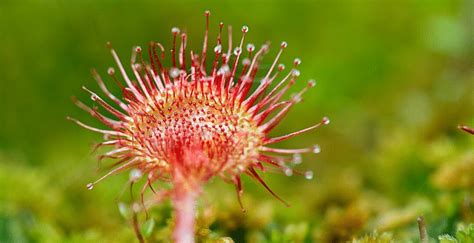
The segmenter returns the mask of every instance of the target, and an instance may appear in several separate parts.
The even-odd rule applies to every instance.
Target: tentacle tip
[[[92,190],[94,187],[94,183],[88,183],[86,186],[86,187],[88,190]]]
[[[314,146],[313,144],[312,151],[313,153],[318,154],[321,152],[321,148],[320,145],[316,144]]]
[[[247,51],[249,52],[253,52],[255,49],[255,45],[251,43],[248,43],[246,47]]]
[[[234,50],[234,52],[233,52],[235,56],[236,56],[240,55],[242,51],[240,47],[236,47]]]
[[[316,86],[316,81],[314,79],[310,79],[308,82],[308,87],[312,88],[312,87]]]
[[[279,64],[278,66],[278,70],[281,71],[283,71],[285,69],[285,65],[283,64]]]
[[[251,60],[248,58],[244,58],[242,61],[242,65],[245,66],[249,66],[251,64]]]
[[[280,46],[281,46],[282,49],[285,49],[288,45],[286,41],[283,41]]]
[[[293,153],[292,162],[292,163],[297,164],[301,164],[302,162],[302,158],[301,154],[297,153],[295,153],[294,155]]]
[[[293,175],[293,169],[292,169],[288,167],[285,167],[283,171],[285,175],[289,177]]]
[[[109,67],[107,70],[107,73],[110,75],[114,75],[115,73],[115,69],[113,67]]]
[[[180,72],[178,68],[172,68],[169,70],[169,74],[171,78],[176,78],[178,77]]]
[[[180,29],[176,27],[173,27],[171,30],[172,34],[175,35],[179,34],[180,33]]]
[[[458,127],[459,129],[469,133],[473,135],[474,135],[474,129],[466,125],[463,125],[462,124],[458,125]]]
[[[291,102],[296,103],[298,103],[302,101],[302,97],[301,95],[297,93],[294,93],[290,96],[292,96],[291,101]]]
[[[299,77],[300,75],[300,71],[296,69],[295,68],[292,72],[292,76],[295,77]]]
[[[294,65],[296,66],[300,65],[302,61],[301,60],[300,58],[295,58],[294,61]]]
[[[328,125],[330,123],[330,119],[327,117],[323,117],[322,122],[323,125]]]
[[[222,50],[222,46],[220,44],[215,46],[214,51],[216,54],[220,54]]]
[[[139,169],[132,169],[130,172],[129,177],[129,181],[132,182],[137,182],[143,175],[142,171]]]
[[[135,48],[135,52],[137,53],[141,53],[142,49],[140,46],[136,46]]]
[[[112,43],[109,41],[106,42],[106,47],[110,49],[114,48],[112,47]]]
[[[246,25],[245,24],[242,28],[242,32],[245,33],[247,33],[249,31],[249,27]]]
[[[244,213],[248,212],[247,211],[245,208],[241,208],[241,212]]]
[[[208,17],[212,14],[211,13],[209,10],[206,10],[204,13],[205,16]]]
[[[135,202],[135,203],[132,204],[132,209],[134,213],[139,213],[141,209],[141,208],[139,204]]]

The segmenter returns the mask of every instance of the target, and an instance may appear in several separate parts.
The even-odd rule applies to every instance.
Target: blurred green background
[[[190,49],[200,50],[204,27],[203,11],[211,10],[211,37],[216,35],[219,21],[238,27],[246,24],[251,28],[247,40],[259,46],[269,39],[274,44],[287,40],[289,46],[281,59],[289,66],[295,56],[302,59],[300,81],[293,90],[297,91],[312,77],[318,82],[276,130],[275,135],[300,129],[319,121],[324,115],[331,118],[330,125],[280,145],[287,147],[299,147],[319,143],[322,148],[322,154],[305,156],[300,170],[314,169],[314,179],[307,181],[303,177],[266,174],[265,178],[273,189],[293,206],[287,209],[256,183],[246,178],[244,200],[247,213],[240,212],[232,185],[216,180],[206,187],[199,209],[198,234],[202,241],[224,241],[228,236],[239,242],[340,242],[367,236],[359,240],[418,241],[416,216],[425,215],[430,237],[434,240],[441,234],[454,234],[459,224],[473,222],[474,138],[456,128],[459,123],[474,126],[473,23],[473,1],[468,0],[304,1],[145,1],[63,1],[59,0],[27,1],[1,0],[0,5],[0,242],[125,242],[136,240],[129,222],[128,206],[131,200],[126,189],[128,173],[108,178],[89,192],[84,186],[106,172],[98,169],[92,145],[101,140],[100,135],[89,132],[65,120],[67,115],[100,127],[99,123],[73,105],[69,98],[74,95],[89,104],[88,95],[81,90],[82,84],[99,91],[89,72],[93,66],[103,74],[114,63],[104,43],[110,40],[126,64],[134,45],[145,45],[152,39],[170,47],[172,26],[188,32]],[[164,241],[169,235],[171,213],[169,202],[152,209],[150,221],[139,215],[144,233],[150,241]]]

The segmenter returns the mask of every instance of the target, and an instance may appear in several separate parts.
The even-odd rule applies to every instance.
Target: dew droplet
[[[327,117],[323,117],[322,122],[325,126],[326,125],[330,123],[330,119]]]
[[[292,75],[295,77],[299,77],[300,75],[300,71],[296,69],[292,71]]]
[[[313,79],[312,79],[308,81],[308,86],[310,87],[314,87],[316,85],[316,81]]]
[[[221,75],[228,73],[230,70],[229,66],[226,64],[227,65],[223,65],[219,70],[218,73]]]
[[[242,32],[245,33],[247,33],[249,30],[248,26],[244,25],[242,28]]]
[[[308,180],[314,179],[313,178],[313,171],[306,171],[304,174],[305,178]]]
[[[86,186],[88,190],[92,190],[94,188],[94,184],[92,183],[88,183]]]
[[[132,169],[130,172],[129,176],[129,180],[133,182],[134,182],[141,178],[142,176],[142,171],[138,169]]]
[[[171,30],[172,33],[175,34],[179,34],[180,33],[180,29],[176,27],[173,27]]]
[[[136,52],[139,53],[143,50],[142,49],[140,46],[137,46],[135,49]]]
[[[293,170],[291,168],[287,167],[285,169],[284,167],[284,172],[286,176],[292,176],[293,174]]]
[[[249,83],[253,82],[253,79],[249,77],[245,76],[244,76],[242,81],[245,83]]]
[[[132,206],[132,210],[136,213],[140,212],[141,208],[141,206],[137,203],[133,203]]]
[[[250,65],[251,61],[249,58],[244,58],[242,61],[242,65],[246,66],[249,65]]]
[[[247,48],[246,46],[248,52],[253,52],[255,50],[255,46],[251,43],[247,44]]]
[[[174,67],[172,68],[171,68],[169,72],[170,76],[170,77],[175,78],[179,76],[179,69]]]
[[[278,66],[278,70],[281,71],[283,71],[285,69],[285,65],[283,64],[279,64]]]
[[[238,56],[236,55],[240,55],[241,51],[241,48],[240,47],[236,47],[234,50],[233,54],[234,52],[234,55]]]
[[[121,202],[119,202],[118,205],[119,212],[123,218],[124,217],[126,219],[130,216],[130,212],[129,208],[125,203]]]
[[[295,164],[301,164],[302,162],[302,158],[301,154],[296,153],[294,154],[293,155],[292,162]]]
[[[238,169],[241,173],[242,172],[246,169],[245,168],[244,166],[239,164],[238,166],[237,164],[237,171]]]
[[[107,71],[108,74],[110,75],[114,75],[115,73],[115,72],[114,68],[110,67],[109,67]]]
[[[281,44],[281,48],[286,48],[288,44],[286,43],[288,42],[283,41]]]
[[[214,49],[214,52],[218,54],[220,54],[222,50],[222,46],[220,45],[216,45]]]
[[[313,153],[317,154],[321,152],[321,150],[320,146],[316,144],[317,145],[313,145],[312,150]]]
[[[300,94],[298,93],[294,93],[290,96],[292,96],[292,101],[296,103],[297,103],[301,102],[302,98]]]
[[[137,63],[133,65],[136,70],[141,71],[141,69],[142,65],[138,63]]]
[[[301,64],[301,59],[299,58],[295,58],[294,61],[294,65],[297,66]]]

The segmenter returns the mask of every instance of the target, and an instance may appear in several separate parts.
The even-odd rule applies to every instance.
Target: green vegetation
[[[314,171],[314,179],[268,173],[264,176],[271,188],[293,206],[287,208],[252,180],[245,178],[243,202],[247,212],[242,213],[232,185],[216,180],[207,185],[199,203],[197,234],[202,242],[391,242],[419,242],[417,217],[424,215],[430,242],[474,242],[474,136],[456,129],[459,123],[474,126],[473,23],[473,6],[470,0],[344,1],[164,1],[66,1],[62,0],[24,1],[1,0],[0,9],[0,242],[130,242],[136,240],[131,226],[132,212],[127,173],[111,177],[89,191],[85,185],[103,175],[107,169],[97,169],[96,154],[91,154],[93,142],[100,142],[101,136],[84,130],[63,119],[68,115],[97,126],[101,125],[72,104],[70,97],[76,94],[80,100],[89,101],[88,95],[81,90],[82,85],[99,90],[88,71],[94,66],[102,75],[113,62],[104,44],[111,40],[123,60],[128,60],[133,45],[146,46],[151,39],[169,46],[171,41],[170,29],[176,25],[189,34],[189,47],[200,51],[204,27],[203,10],[211,10],[212,37],[216,35],[219,21],[236,26],[249,25],[248,40],[258,46],[268,40],[274,44],[284,40],[289,44],[281,60],[289,66],[295,56],[302,59],[300,79],[292,90],[297,91],[311,78],[317,79],[316,88],[308,92],[274,134],[283,134],[312,125],[324,116],[332,118],[330,125],[284,143],[281,147],[302,147],[317,143],[321,145],[322,154],[305,156],[296,169]],[[166,202],[150,209],[148,220],[143,212],[138,215],[142,232],[152,243],[168,240],[173,222],[170,203]],[[140,186],[134,186],[134,199],[138,198]],[[273,47],[269,55],[274,55],[277,48]]]

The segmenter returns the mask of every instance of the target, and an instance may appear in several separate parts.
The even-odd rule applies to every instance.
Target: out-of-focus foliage
[[[320,143],[322,154],[306,156],[297,169],[314,169],[314,180],[268,173],[265,178],[273,189],[293,206],[287,208],[269,195],[260,185],[248,179],[244,179],[244,212],[239,208],[233,187],[219,180],[212,181],[199,202],[197,234],[201,242],[403,242],[419,240],[416,218],[424,214],[430,239],[445,242],[468,242],[473,233],[474,177],[474,137],[457,129],[458,123],[474,126],[473,23],[473,5],[471,0],[343,1],[132,1],[66,1],[62,0],[26,1],[1,0],[0,5],[0,242],[132,242],[135,238],[131,225],[133,201],[128,190],[128,174],[113,176],[89,191],[84,186],[106,172],[104,168],[97,170],[95,154],[91,154],[92,144],[102,138],[65,121],[64,116],[69,115],[98,126],[98,122],[71,104],[70,97],[74,95],[87,102],[89,96],[80,89],[82,85],[99,90],[87,71],[95,66],[102,75],[113,62],[104,44],[110,39],[126,64],[133,45],[146,46],[151,39],[170,47],[171,40],[170,28],[177,26],[188,33],[190,48],[200,51],[204,26],[203,10],[211,9],[211,36],[216,36],[219,20],[237,27],[246,24],[251,28],[246,40],[259,45],[268,40],[277,43],[284,40],[290,43],[281,60],[289,66],[295,56],[302,59],[301,78],[294,88],[295,92],[304,86],[307,79],[315,78],[318,84],[289,115],[275,134],[287,133],[313,124],[326,115],[331,118],[331,125],[284,143],[281,147],[300,147]],[[141,231],[149,241],[161,242],[169,239],[173,225],[170,202],[165,202],[149,210],[147,219],[143,212],[138,215]],[[141,184],[136,183],[133,200],[137,201]],[[275,55],[276,47],[268,55]],[[113,161],[104,161],[104,167]],[[154,197],[148,192],[146,198]]]
[[[469,242],[474,242],[474,224],[464,225],[462,224],[458,226],[454,237],[450,235],[443,235],[438,237],[440,243],[448,243]]]
[[[391,234],[386,232],[380,234],[376,232],[375,232],[358,239],[356,239],[351,242],[356,243],[390,243],[395,242]]]

